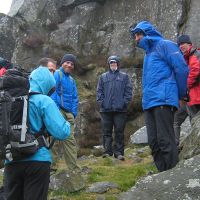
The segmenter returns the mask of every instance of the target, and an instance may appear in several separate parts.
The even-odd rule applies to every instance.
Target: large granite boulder
[[[196,116],[193,118],[191,122],[192,128],[189,135],[185,138],[181,144],[181,146],[180,159],[187,159],[199,154],[200,154],[200,121],[200,112],[198,112]]]
[[[9,15],[14,18],[19,18],[24,20],[29,25],[36,27],[35,34],[43,30],[47,35],[44,34],[45,40],[41,47],[43,50],[39,51],[39,55],[42,56],[46,53],[46,55],[50,55],[57,58],[61,57],[64,52],[69,51],[74,52],[84,59],[89,56],[97,62],[99,54],[105,56],[112,54],[117,54],[129,60],[128,65],[141,65],[143,54],[140,50],[133,49],[133,40],[130,39],[129,27],[144,18],[153,22],[166,37],[175,40],[177,35],[180,21],[186,22],[182,18],[185,6],[184,1],[173,0],[168,2],[163,0],[144,0],[142,3],[137,0],[118,0],[114,1],[102,0],[66,0],[62,1],[36,0],[29,0],[25,1],[19,0],[13,0]],[[31,49],[27,49],[23,46],[18,46],[13,50],[20,52],[15,56],[15,60],[23,64],[24,61],[23,50],[30,51],[33,56],[36,52]],[[24,31],[29,36],[29,32],[25,28]],[[32,65],[31,59],[29,61],[30,65]],[[22,36],[19,40],[24,40]],[[21,51],[17,50],[22,47]]]
[[[14,48],[15,48],[15,35],[13,35],[13,31],[14,19],[10,17],[3,14],[0,14],[0,57],[6,58],[7,60],[11,60]]]
[[[131,190],[121,195],[118,199],[119,200],[173,200],[177,199],[178,200],[200,200],[200,178],[199,180],[200,174],[200,154],[190,159],[181,161],[176,167],[170,170],[157,174],[146,177],[137,182],[135,186],[131,188]]]
[[[79,86],[84,86],[79,88],[80,99],[90,105],[95,105],[91,103],[95,101],[96,84],[99,76],[100,69],[107,69],[106,59],[111,54],[118,54],[121,58],[121,66],[131,75],[133,83],[133,91],[134,99],[131,105],[130,119],[135,121],[141,111],[141,79],[142,75],[143,51],[135,47],[134,41],[131,37],[129,31],[129,27],[144,19],[149,20],[155,25],[166,38],[176,41],[177,35],[181,33],[190,33],[193,41],[199,45],[198,35],[200,16],[198,9],[200,4],[198,0],[191,1],[183,0],[173,0],[169,1],[159,0],[146,0],[142,1],[136,0],[117,0],[113,1],[107,0],[64,0],[60,1],[54,0],[13,0],[8,16],[0,15],[0,56],[5,57],[23,66],[27,69],[32,69],[36,67],[38,60],[42,57],[51,57],[55,59],[59,62],[64,53],[75,53],[78,57],[78,64],[75,69],[76,78]],[[87,124],[93,124],[90,122],[100,123],[100,120],[96,118],[96,108],[92,108],[95,114]],[[86,135],[90,126],[84,125],[83,131]],[[90,109],[85,109],[86,117],[90,115]],[[95,133],[100,135],[100,130]]]
[[[142,127],[130,136],[130,143],[133,144],[146,144],[148,143],[148,139],[147,134],[146,126],[144,126]],[[187,140],[184,139],[190,134],[191,130],[191,124],[189,120],[189,116],[181,125],[180,140],[182,145],[185,144],[186,144],[185,146],[187,146]]]
[[[53,191],[58,191],[71,192],[75,192],[80,190],[84,188],[85,187],[85,183],[84,178],[83,178],[81,173],[76,171],[72,171],[64,170],[59,172],[58,172],[52,175],[51,174],[50,180],[49,189]]]

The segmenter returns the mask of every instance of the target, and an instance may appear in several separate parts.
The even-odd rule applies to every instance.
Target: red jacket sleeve
[[[200,62],[197,56],[196,55],[192,55],[189,60],[189,66],[190,70],[189,75],[187,81],[188,87],[189,89],[193,87],[197,82],[197,79],[200,74]]]
[[[6,69],[5,68],[1,68],[0,71],[0,77],[4,75],[6,71]]]

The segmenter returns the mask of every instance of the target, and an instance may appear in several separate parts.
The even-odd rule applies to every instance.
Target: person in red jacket
[[[189,73],[187,81],[187,84],[189,92],[189,97],[190,99],[188,104],[189,106],[189,114],[191,119],[193,118],[200,109],[200,51],[196,48],[193,45],[189,36],[187,35],[182,35],[178,37],[177,42],[178,45],[180,49],[183,54],[186,61],[189,67]]]

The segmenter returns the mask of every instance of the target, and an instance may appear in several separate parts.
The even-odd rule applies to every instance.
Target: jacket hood
[[[159,31],[157,30],[156,29],[150,22],[146,21],[141,21],[143,22],[138,23],[136,27],[135,28],[131,28],[131,30],[130,30],[133,37],[134,37],[135,34],[139,32],[142,32],[144,35],[143,39],[142,39],[138,42],[137,46],[146,50],[147,52],[149,49],[149,48],[160,40],[164,38],[163,37]]]
[[[56,84],[55,80],[53,76],[50,72],[47,67],[44,67],[40,66],[32,72],[30,76],[30,92],[38,92],[45,95],[49,95],[47,94],[54,88]]]
[[[143,32],[145,36],[154,37],[161,37],[161,38],[163,37],[159,31],[157,30],[156,29],[150,22],[146,21],[141,21],[143,22],[138,23],[135,28],[131,28],[131,33],[133,36],[138,32]]]

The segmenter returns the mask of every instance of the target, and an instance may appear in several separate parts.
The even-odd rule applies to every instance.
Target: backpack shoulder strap
[[[26,135],[25,137],[28,128],[27,124],[29,123],[28,110],[28,104],[29,96],[25,95],[26,96],[13,97],[12,100],[13,102],[18,100],[23,101],[23,106],[22,121],[21,125],[12,125],[11,128],[14,129],[19,129],[20,127],[21,131],[21,136],[20,141],[23,142],[25,141]]]
[[[23,107],[22,123],[21,136],[21,142],[24,142],[26,137],[25,137],[27,130],[27,119],[29,122],[28,111],[28,102],[29,98],[28,96],[24,96],[23,99],[24,102]]]
[[[60,78],[60,83],[59,81],[60,89],[61,92],[60,93],[61,102],[61,106],[64,107],[63,93],[62,79],[63,75],[62,71],[60,70],[58,70],[58,71]]]
[[[58,71],[60,78],[60,82],[62,79],[63,74],[62,74],[61,70],[58,70]]]

